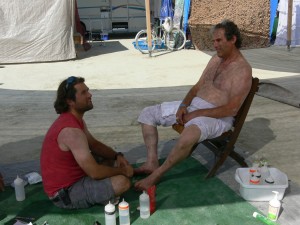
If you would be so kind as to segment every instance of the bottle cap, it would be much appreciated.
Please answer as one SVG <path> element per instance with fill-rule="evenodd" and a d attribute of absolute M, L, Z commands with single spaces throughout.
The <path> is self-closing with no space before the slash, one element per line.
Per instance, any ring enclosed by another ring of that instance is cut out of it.
<path fill-rule="evenodd" d="M 22 184 L 23 182 L 23 181 L 17 174 L 17 177 L 14 181 L 15 184 Z"/>
<path fill-rule="evenodd" d="M 260 180 L 258 177 L 254 176 L 253 175 L 250 179 L 250 183 L 253 184 L 259 184 Z"/>
<path fill-rule="evenodd" d="M 108 213 L 113 214 L 115 211 L 115 206 L 112 204 L 111 204 L 110 200 L 109 202 L 105 207 L 105 212 Z"/>
<path fill-rule="evenodd" d="M 258 178 L 262 177 L 261 176 L 261 173 L 260 173 L 257 171 L 253 173 L 253 177 L 254 176 Z"/>
<path fill-rule="evenodd" d="M 279 192 L 277 191 L 271 191 L 275 194 L 274 199 L 278 200 L 278 196 Z"/>
<path fill-rule="evenodd" d="M 120 209 L 124 210 L 129 209 L 129 205 L 124 199 L 123 197 L 123 201 L 119 203 L 119 209 Z"/>
<path fill-rule="evenodd" d="M 265 181 L 266 183 L 270 184 L 274 184 L 274 179 L 270 176 L 266 178 Z"/>
<path fill-rule="evenodd" d="M 146 197 L 148 197 L 149 196 L 147 192 L 144 190 L 142 194 L 141 195 L 141 196 Z"/>

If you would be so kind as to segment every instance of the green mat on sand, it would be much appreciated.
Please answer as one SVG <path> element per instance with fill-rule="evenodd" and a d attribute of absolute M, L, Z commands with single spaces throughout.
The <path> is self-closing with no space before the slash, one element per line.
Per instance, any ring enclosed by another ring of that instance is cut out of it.
<path fill-rule="evenodd" d="M 236 194 L 221 181 L 217 178 L 213 178 L 206 180 L 204 178 L 208 170 L 201 165 L 198 161 L 190 157 L 175 167 L 166 174 L 157 186 L 156 197 L 156 212 L 145 220 L 141 219 L 137 210 L 140 192 L 137 192 L 132 189 L 123 196 L 130 205 L 130 216 L 131 224 L 137 225 L 141 224 L 162 225 L 190 225 L 194 224 L 213 225 L 253 225 L 262 223 L 252 217 L 253 212 L 258 210 L 251 205 Z M 26 217 L 31 217 L 35 218 L 32 224 L 41 225 L 46 221 L 50 225 L 93 225 L 94 221 L 99 221 L 103 225 L 105 224 L 104 215 L 104 206 L 95 206 L 91 208 L 82 210 L 65 210 L 57 208 L 49 201 L 45 195 L 41 184 L 32 185 L 26 186 L 26 200 L 22 202 L 16 202 L 13 188 L 6 187 L 5 192 L 0 193 L 0 224 L 7 225 L 11 225 L 15 223 L 15 216 Z M 139 179 L 138 176 L 133 179 Z"/>

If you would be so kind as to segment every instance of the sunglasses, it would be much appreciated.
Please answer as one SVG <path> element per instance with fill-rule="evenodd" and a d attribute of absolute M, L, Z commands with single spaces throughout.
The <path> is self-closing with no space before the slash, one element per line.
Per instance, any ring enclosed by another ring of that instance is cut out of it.
<path fill-rule="evenodd" d="M 66 86 L 65 87 L 67 92 L 70 86 L 71 85 L 76 81 L 76 77 L 75 76 L 71 76 L 67 78 Z"/>

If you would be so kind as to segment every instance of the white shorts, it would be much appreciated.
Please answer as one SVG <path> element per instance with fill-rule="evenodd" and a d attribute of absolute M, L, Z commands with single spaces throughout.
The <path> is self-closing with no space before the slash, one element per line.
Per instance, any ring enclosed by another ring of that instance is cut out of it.
<path fill-rule="evenodd" d="M 172 102 L 164 102 L 164 103 L 144 108 L 139 117 L 138 122 L 149 125 L 155 126 L 155 127 L 160 125 L 165 127 L 170 126 L 176 123 L 176 113 L 180 105 L 181 101 L 176 101 Z M 187 122 L 184 126 L 188 127 L 192 125 L 196 125 L 200 129 L 201 135 L 199 141 L 200 142 L 207 139 L 211 139 L 219 136 L 223 133 L 231 129 L 234 119 L 233 117 L 227 117 L 218 119 L 209 117 L 197 117 Z M 216 107 L 214 105 L 196 96 L 192 101 L 189 107 L 187 109 L 189 113 L 198 109 L 212 108 Z"/>

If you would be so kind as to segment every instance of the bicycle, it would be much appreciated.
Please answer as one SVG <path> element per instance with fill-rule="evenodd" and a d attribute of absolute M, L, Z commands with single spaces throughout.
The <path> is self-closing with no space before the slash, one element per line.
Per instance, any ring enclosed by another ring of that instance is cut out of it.
<path fill-rule="evenodd" d="M 185 45 L 186 41 L 186 37 L 183 31 L 177 28 L 173 27 L 172 19 L 169 17 L 167 17 L 162 25 L 158 26 L 152 28 L 151 34 L 152 46 L 151 50 L 153 51 L 156 49 L 163 48 L 167 47 L 170 51 L 181 50 Z M 137 34 L 135 38 L 135 45 L 138 50 L 144 54 L 149 53 L 148 46 L 147 30 L 142 30 L 137 33 Z"/>

